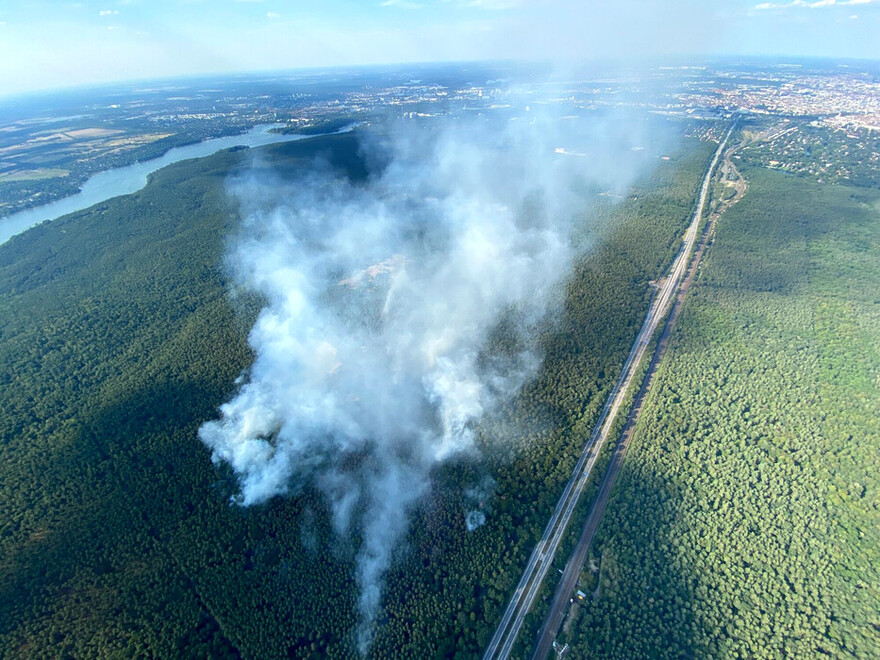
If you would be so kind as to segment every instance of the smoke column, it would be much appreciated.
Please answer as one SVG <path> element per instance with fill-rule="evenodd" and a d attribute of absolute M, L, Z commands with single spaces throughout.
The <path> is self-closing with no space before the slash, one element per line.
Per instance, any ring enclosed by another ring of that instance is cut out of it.
<path fill-rule="evenodd" d="M 395 548 L 407 529 L 409 511 L 428 489 L 431 467 L 451 456 L 474 451 L 474 424 L 498 402 L 514 394 L 538 369 L 541 359 L 531 338 L 534 327 L 560 302 L 572 260 L 571 229 L 587 188 L 625 186 L 631 174 L 614 157 L 627 135 L 599 124 L 576 132 L 561 121 L 526 118 L 496 123 L 452 121 L 417 132 L 400 128 L 377 147 L 385 167 L 359 186 L 318 165 L 294 185 L 251 175 L 230 185 L 243 210 L 243 226 L 228 259 L 237 282 L 268 300 L 248 338 L 257 358 L 233 399 L 220 407 L 220 419 L 203 424 L 198 436 L 213 451 L 213 461 L 229 463 L 240 480 L 239 504 L 248 506 L 313 483 L 327 496 L 337 534 L 359 537 L 355 574 L 360 591 L 357 642 L 362 654 L 368 649 L 381 603 L 382 584 Z M 489 339 L 503 314 L 519 348 L 500 357 L 491 351 Z M 485 520 L 483 513 L 473 513 L 467 527 L 476 527 Z"/>

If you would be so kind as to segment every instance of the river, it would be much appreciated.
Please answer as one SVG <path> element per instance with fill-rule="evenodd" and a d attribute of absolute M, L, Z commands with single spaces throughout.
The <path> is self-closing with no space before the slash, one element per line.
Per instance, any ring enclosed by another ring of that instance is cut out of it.
<path fill-rule="evenodd" d="M 145 186 L 150 174 L 177 161 L 208 156 L 221 150 L 239 146 L 256 147 L 302 139 L 313 136 L 297 135 L 286 135 L 270 132 L 277 124 L 265 124 L 257 126 L 242 134 L 211 139 L 181 147 L 173 148 L 160 157 L 123 167 L 108 170 L 95 174 L 86 181 L 79 192 L 61 199 L 0 218 L 0 244 L 36 225 L 89 207 L 117 196 L 134 193 Z"/>

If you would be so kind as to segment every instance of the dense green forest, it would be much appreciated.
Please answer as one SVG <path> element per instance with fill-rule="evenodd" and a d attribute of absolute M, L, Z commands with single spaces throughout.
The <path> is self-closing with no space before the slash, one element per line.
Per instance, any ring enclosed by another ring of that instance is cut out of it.
<path fill-rule="evenodd" d="M 750 186 L 744 199 L 723 216 L 680 319 L 674 340 L 643 411 L 630 451 L 592 549 L 592 564 L 583 577 L 593 596 L 568 624 L 574 657 L 617 658 L 660 657 L 880 657 L 880 501 L 877 494 L 880 457 L 880 194 L 869 188 L 824 184 L 757 167 L 743 169 Z"/>
<path fill-rule="evenodd" d="M 237 484 L 227 470 L 213 466 L 195 431 L 233 391 L 233 381 L 253 360 L 245 340 L 261 301 L 230 293 L 222 258 L 237 222 L 235 206 L 224 192 L 228 175 L 247 167 L 268 167 L 292 180 L 319 155 L 356 182 L 368 175 L 357 153 L 357 135 L 345 134 L 267 147 L 257 166 L 246 149 L 176 164 L 155 174 L 146 189 L 28 231 L 0 247 L 0 413 L 3 514 L 0 525 L 0 649 L 6 657 L 354 657 L 354 541 L 334 539 L 322 495 L 311 490 L 249 509 L 229 504 Z M 479 432 L 486 448 L 482 460 L 452 462 L 439 470 L 387 581 L 384 619 L 371 651 L 374 657 L 479 656 L 611 387 L 642 320 L 650 293 L 648 281 L 657 277 L 675 253 L 713 144 L 687 139 L 677 154 L 638 184 L 632 195 L 618 205 L 600 204 L 585 210 L 585 224 L 594 228 L 582 241 L 593 246 L 574 270 L 562 316 L 545 330 L 545 368 L 517 399 L 483 422 Z M 471 534 L 464 531 L 464 490 L 489 476 L 495 484 L 488 522 Z"/>

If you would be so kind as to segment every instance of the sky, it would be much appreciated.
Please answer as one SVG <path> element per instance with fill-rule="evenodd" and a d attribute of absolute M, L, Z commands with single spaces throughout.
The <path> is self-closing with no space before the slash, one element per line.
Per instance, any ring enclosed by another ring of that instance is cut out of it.
<path fill-rule="evenodd" d="M 501 59 L 576 61 L 612 58 L 648 59 L 718 55 L 758 55 L 880 59 L 880 0 L 788 0 L 768 2 L 757 0 L 81 0 L 0 0 L 0 96 L 83 84 L 181 75 L 383 63 Z"/>

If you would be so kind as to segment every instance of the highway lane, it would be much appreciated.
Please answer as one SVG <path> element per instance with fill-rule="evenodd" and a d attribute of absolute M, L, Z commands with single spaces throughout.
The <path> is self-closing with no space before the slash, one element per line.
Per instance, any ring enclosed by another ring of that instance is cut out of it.
<path fill-rule="evenodd" d="M 503 659 L 508 658 L 527 614 L 531 610 L 541 585 L 549 570 L 580 496 L 589 481 L 589 476 L 609 435 L 617 413 L 627 395 L 627 391 L 660 321 L 665 317 L 678 290 L 689 263 L 707 201 L 713 173 L 733 129 L 731 125 L 718 147 L 703 180 L 695 211 L 690 224 L 684 235 L 682 246 L 665 281 L 660 285 L 641 329 L 632 347 L 621 373 L 604 407 L 592 434 L 576 464 L 572 477 L 567 484 L 548 523 L 542 536 L 530 557 L 512 598 L 484 655 L 484 660 Z"/>
<path fill-rule="evenodd" d="M 713 227 L 714 221 L 725 209 L 741 197 L 745 189 L 744 185 L 737 185 L 737 195 L 713 213 L 696 250 L 689 263 L 685 277 L 678 291 L 640 388 L 628 415 L 627 421 L 587 518 L 579 541 L 566 565 L 541 629 L 531 660 L 544 660 L 548 655 L 564 617 L 569 608 L 569 604 L 594 536 L 602 517 L 616 479 L 621 469 L 643 404 L 652 384 L 656 370 L 663 357 L 687 292 L 694 279 Z M 731 147 L 724 152 L 724 162 L 736 169 L 728 159 L 735 148 Z"/>

